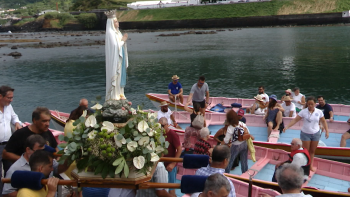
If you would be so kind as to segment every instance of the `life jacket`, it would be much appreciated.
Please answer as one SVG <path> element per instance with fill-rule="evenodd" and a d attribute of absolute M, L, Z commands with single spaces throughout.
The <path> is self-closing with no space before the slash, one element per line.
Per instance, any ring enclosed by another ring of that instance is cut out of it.
<path fill-rule="evenodd" d="M 286 162 L 291 163 L 293 160 L 293 156 L 298 153 L 302 153 L 307 157 L 308 161 L 306 165 L 304 166 L 302 166 L 305 175 L 309 175 L 310 173 L 310 165 L 311 161 L 310 156 L 308 150 L 303 148 L 302 150 L 299 149 L 290 153 L 289 156 L 289 161 Z"/>

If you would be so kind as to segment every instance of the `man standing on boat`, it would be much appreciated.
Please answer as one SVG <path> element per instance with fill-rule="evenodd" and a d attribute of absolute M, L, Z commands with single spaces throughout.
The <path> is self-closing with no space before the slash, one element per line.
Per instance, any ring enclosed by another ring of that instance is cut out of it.
<path fill-rule="evenodd" d="M 177 75 L 173 75 L 171 84 L 170 82 L 168 86 L 168 92 L 170 101 L 175 102 L 178 98 L 180 101 L 182 105 L 183 103 L 183 89 L 181 83 L 178 82 L 179 78 L 180 79 Z"/>
<path fill-rule="evenodd" d="M 286 163 L 291 163 L 297 165 L 303 169 L 304 171 L 304 179 L 306 182 L 310 173 L 310 163 L 311 161 L 309 153 L 307 149 L 302 148 L 302 141 L 298 138 L 294 138 L 291 143 L 291 152 L 289 155 L 289 160 L 281 162 L 275 166 L 276 170 L 282 165 Z M 273 182 L 277 182 L 275 175 L 275 173 L 272 178 L 272 180 Z"/>
<path fill-rule="evenodd" d="M 8 86 L 1 86 L 0 89 L 0 150 L 2 154 L 2 150 L 3 151 L 6 145 L 12 134 L 11 129 L 11 124 L 15 125 L 15 130 L 22 128 L 22 124 L 17 115 L 14 111 L 11 104 L 12 101 L 14 96 L 13 91 L 14 93 L 14 89 Z M 2 155 L 1 153 L 0 155 L 0 177 L 2 177 Z M 2 184 L 0 184 L 0 194 L 2 191 Z"/>
<path fill-rule="evenodd" d="M 334 120 L 334 115 L 333 111 L 332 106 L 326 103 L 323 96 L 318 96 L 317 99 L 318 99 L 318 103 L 319 103 L 316 107 L 316 108 L 321 110 L 323 112 L 324 116 L 325 119 L 329 119 L 332 123 Z"/>
<path fill-rule="evenodd" d="M 188 105 L 191 105 L 191 100 L 194 106 L 194 103 L 199 103 L 201 107 L 201 112 L 204 116 L 205 115 L 205 111 L 209 104 L 209 89 L 208 85 L 205 81 L 205 77 L 204 76 L 200 76 L 198 82 L 192 86 L 187 102 L 188 102 Z"/>

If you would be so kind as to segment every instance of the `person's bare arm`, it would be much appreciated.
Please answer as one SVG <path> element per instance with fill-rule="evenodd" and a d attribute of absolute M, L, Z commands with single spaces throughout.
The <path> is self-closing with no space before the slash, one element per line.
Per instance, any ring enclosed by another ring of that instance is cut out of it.
<path fill-rule="evenodd" d="M 182 148 L 181 145 L 176 148 L 177 150 L 176 154 L 175 154 L 174 158 L 180 158 L 182 152 Z M 172 171 L 175 166 L 176 166 L 177 162 L 173 162 L 169 164 L 166 168 L 167 171 L 170 172 Z"/>
<path fill-rule="evenodd" d="M 222 143 L 222 141 L 221 141 L 217 138 L 221 135 L 223 135 L 223 132 L 224 128 L 222 128 L 218 130 L 214 136 L 214 138 L 217 142 Z"/>
<path fill-rule="evenodd" d="M 168 89 L 168 94 L 172 96 L 174 94 L 172 94 L 170 89 Z"/>
<path fill-rule="evenodd" d="M 190 93 L 187 100 L 187 105 L 190 105 L 192 102 L 193 93 Z"/>
<path fill-rule="evenodd" d="M 188 108 L 188 104 L 190 103 L 185 103 L 184 108 L 184 110 L 190 113 L 194 112 L 193 111 L 192 109 Z"/>
<path fill-rule="evenodd" d="M 290 117 L 292 117 L 294 112 L 295 111 L 290 111 L 289 116 Z"/>
<path fill-rule="evenodd" d="M 15 125 L 15 129 L 17 130 L 22 128 L 22 125 L 18 122 L 16 122 Z"/>
<path fill-rule="evenodd" d="M 283 113 L 285 111 L 283 107 L 278 103 L 276 104 L 276 108 L 280 109 L 278 110 L 281 111 Z"/>
<path fill-rule="evenodd" d="M 158 197 L 176 197 L 166 191 L 165 189 L 162 190 L 155 190 L 155 192 L 157 196 Z"/>
<path fill-rule="evenodd" d="M 300 104 L 304 106 L 306 104 L 305 100 L 305 96 L 302 96 L 301 101 L 300 103 L 299 101 Z"/>
<path fill-rule="evenodd" d="M 46 197 L 54 197 L 56 193 L 57 189 L 57 185 L 59 180 L 58 178 L 51 177 L 53 178 L 49 178 L 47 183 L 48 189 L 48 195 L 47 193 Z"/>
<path fill-rule="evenodd" d="M 206 91 L 206 103 L 209 104 L 209 91 Z"/>
<path fill-rule="evenodd" d="M 6 160 L 7 160 L 14 162 L 16 161 L 21 157 L 13 153 L 5 151 L 7 150 L 5 149 L 4 149 L 2 154 L 2 158 Z"/>
<path fill-rule="evenodd" d="M 175 127 L 177 126 L 177 123 L 173 114 L 171 114 L 170 117 Z"/>
<path fill-rule="evenodd" d="M 288 126 L 283 129 L 283 133 L 284 132 L 291 127 L 296 123 L 302 119 L 298 114 L 288 125 Z"/>
<path fill-rule="evenodd" d="M 178 94 L 178 95 L 182 95 L 183 93 L 183 89 L 181 87 L 180 90 Z"/>
<path fill-rule="evenodd" d="M 325 135 L 326 139 L 328 139 L 329 135 L 328 126 L 326 121 L 324 117 L 323 117 L 321 118 L 320 119 L 321 124 L 322 122 L 323 128 L 323 130 L 324 128 L 326 132 Z"/>
<path fill-rule="evenodd" d="M 330 116 L 330 121 L 333 122 L 334 120 L 334 115 L 333 111 L 331 111 L 329 112 Z"/>

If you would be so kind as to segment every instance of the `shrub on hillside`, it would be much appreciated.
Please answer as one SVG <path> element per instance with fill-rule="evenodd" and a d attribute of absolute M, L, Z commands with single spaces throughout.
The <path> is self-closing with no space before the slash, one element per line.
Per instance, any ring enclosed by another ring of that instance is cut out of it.
<path fill-rule="evenodd" d="M 57 14 L 59 13 L 56 12 L 49 12 L 45 14 L 44 17 L 46 19 L 56 19 L 57 18 Z"/>
<path fill-rule="evenodd" d="M 57 19 L 59 19 L 60 26 L 61 24 L 62 26 L 68 21 L 74 18 L 73 15 L 72 15 L 68 13 L 60 13 L 58 14 L 57 15 Z"/>
<path fill-rule="evenodd" d="M 92 13 L 81 13 L 77 18 L 80 23 L 86 28 L 91 29 L 95 27 L 97 23 L 97 18 L 96 14 Z"/>

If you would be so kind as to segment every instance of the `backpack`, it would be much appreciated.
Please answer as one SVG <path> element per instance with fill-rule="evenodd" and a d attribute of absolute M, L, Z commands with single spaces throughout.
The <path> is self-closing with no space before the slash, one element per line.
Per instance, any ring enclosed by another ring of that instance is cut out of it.
<path fill-rule="evenodd" d="M 235 136 L 234 136 L 236 140 L 241 141 L 239 142 L 245 141 L 250 138 L 250 134 L 243 129 L 245 128 L 239 127 L 235 127 L 234 132 Z M 243 136 L 242 134 L 243 132 Z"/>
<path fill-rule="evenodd" d="M 197 115 L 194 119 L 192 123 L 192 127 L 196 128 L 197 129 L 202 129 L 204 126 L 204 116 L 203 116 L 199 114 L 197 114 Z"/>

